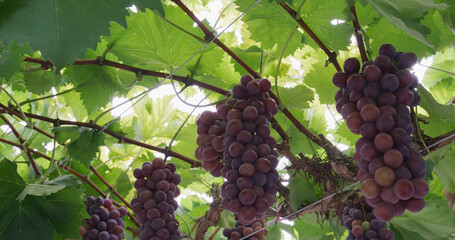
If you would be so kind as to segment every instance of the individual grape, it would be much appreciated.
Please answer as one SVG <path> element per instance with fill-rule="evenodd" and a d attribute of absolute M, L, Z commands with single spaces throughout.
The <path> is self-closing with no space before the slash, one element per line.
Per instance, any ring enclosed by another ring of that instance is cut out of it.
<path fill-rule="evenodd" d="M 424 180 L 420 179 L 412 179 L 411 181 L 414 187 L 414 193 L 413 198 L 415 198 L 420 199 L 425 197 L 429 192 L 429 187 L 427 183 Z"/>
<path fill-rule="evenodd" d="M 387 187 L 393 185 L 394 182 L 396 177 L 394 172 L 391 168 L 387 167 L 379 167 L 374 173 L 374 181 L 379 185 L 383 187 Z"/>
<path fill-rule="evenodd" d="M 245 74 L 246 75 L 242 75 L 240 81 L 243 86 L 245 86 L 249 83 L 248 82 L 255 80 L 254 79 L 251 75 Z"/>
<path fill-rule="evenodd" d="M 389 134 L 382 132 L 377 135 L 376 136 L 374 140 L 374 144 L 377 149 L 382 152 L 386 152 L 388 150 L 392 148 L 394 143 L 392 138 Z"/>
<path fill-rule="evenodd" d="M 380 195 L 381 188 L 375 181 L 374 179 L 366 179 L 362 184 L 361 186 L 361 190 L 363 195 L 368 198 L 375 198 Z"/>
<path fill-rule="evenodd" d="M 403 53 L 399 58 L 398 62 L 398 66 L 400 69 L 409 68 L 413 67 L 417 62 L 417 57 L 414 53 L 410 52 L 405 52 L 407 53 Z"/>
<path fill-rule="evenodd" d="M 255 193 L 252 189 L 248 188 L 247 189 L 243 189 L 238 195 L 239 195 L 239 199 L 242 204 L 246 206 L 251 205 L 256 201 L 256 197 Z"/>
<path fill-rule="evenodd" d="M 360 69 L 360 63 L 358 59 L 356 58 L 349 58 L 344 62 L 343 67 L 345 73 L 350 74 L 358 73 Z"/>
<path fill-rule="evenodd" d="M 413 91 L 413 95 L 414 97 L 412 103 L 408 106 L 413 107 L 414 107 L 420 104 L 421 100 L 421 96 L 420 95 L 417 91 L 413 90 L 412 93 Z"/>
<path fill-rule="evenodd" d="M 394 74 L 398 77 L 399 81 L 399 87 L 409 87 L 413 82 L 414 78 L 412 73 L 405 69 L 400 69 Z"/>
<path fill-rule="evenodd" d="M 388 187 L 382 188 L 381 191 L 380 196 L 383 201 L 387 203 L 393 204 L 397 203 L 400 199 L 397 197 L 394 191 L 394 187 L 390 186 Z"/>
<path fill-rule="evenodd" d="M 233 142 L 229 147 L 229 154 L 233 157 L 235 158 L 240 157 L 243 153 L 245 149 L 244 145 L 242 143 L 238 142 Z"/>
<path fill-rule="evenodd" d="M 363 145 L 360 150 L 360 154 L 363 159 L 367 161 L 371 161 L 379 156 L 380 153 L 379 152 L 375 145 L 371 143 L 367 143 Z"/>
<path fill-rule="evenodd" d="M 248 91 L 249 95 L 255 95 L 260 93 L 261 91 L 261 87 L 258 81 L 255 80 L 253 81 L 248 82 L 247 86 L 246 87 Z"/>
<path fill-rule="evenodd" d="M 363 121 L 368 122 L 375 122 L 378 118 L 380 116 L 380 112 L 377 106 L 376 106 L 372 104 L 367 104 L 361 109 L 360 114 Z"/>
<path fill-rule="evenodd" d="M 418 212 L 422 210 L 425 206 L 425 200 L 420 198 L 421 199 L 415 198 L 409 198 L 411 199 L 406 200 L 406 208 L 411 212 Z"/>
<path fill-rule="evenodd" d="M 242 115 L 244 120 L 245 119 L 247 121 L 253 121 L 257 119 L 258 113 L 257 109 L 253 106 L 248 106 L 243 110 Z M 232 135 L 234 135 L 233 133 Z"/>
<path fill-rule="evenodd" d="M 350 102 L 349 98 L 343 98 L 345 97 L 341 98 L 336 102 L 336 106 L 337 112 L 341 113 L 341 110 L 344 105 Z"/>
<path fill-rule="evenodd" d="M 395 212 L 395 210 L 392 204 L 384 202 L 380 202 L 375 208 L 374 213 L 377 219 L 383 222 L 387 222 L 391 220 L 394 216 Z"/>
<path fill-rule="evenodd" d="M 414 95 L 412 91 L 405 87 L 404 88 L 400 88 L 394 92 L 395 98 L 396 96 L 396 101 L 398 104 L 402 104 L 408 106 L 409 106 L 413 103 L 414 97 Z"/>
<path fill-rule="evenodd" d="M 390 44 L 383 44 L 379 47 L 378 54 L 381 55 L 385 55 L 387 56 L 391 59 L 393 59 L 396 53 L 396 50 L 394 46 Z"/>
<path fill-rule="evenodd" d="M 368 122 L 363 124 L 362 125 L 360 129 L 360 133 L 362 136 L 363 137 L 369 139 L 375 139 L 373 138 L 377 135 L 378 131 L 374 123 L 372 122 Z"/>
<path fill-rule="evenodd" d="M 380 80 L 382 75 L 382 71 L 381 70 L 378 66 L 374 65 L 368 65 L 363 71 L 363 76 L 366 80 L 368 82 L 376 82 Z"/>
<path fill-rule="evenodd" d="M 376 100 L 381 92 L 382 92 L 381 88 L 378 82 L 370 82 L 366 83 L 364 88 L 363 91 L 365 97 L 368 97 L 374 100 Z"/>
<path fill-rule="evenodd" d="M 397 168 L 401 166 L 403 162 L 403 157 L 401 153 L 397 150 L 393 149 L 390 149 L 384 153 L 384 161 L 385 165 L 391 168 Z"/>
<path fill-rule="evenodd" d="M 394 192 L 397 197 L 402 200 L 407 200 L 411 198 L 414 194 L 414 186 L 411 181 L 410 181 L 406 179 L 399 179 L 401 180 L 396 181 L 393 187 Z"/>
<path fill-rule="evenodd" d="M 389 71 L 392 67 L 392 62 L 390 58 L 388 56 L 384 55 L 380 55 L 373 60 L 373 64 L 374 64 L 380 68 L 383 73 L 385 73 Z"/>
<path fill-rule="evenodd" d="M 351 231 L 355 237 L 359 237 L 363 236 L 364 232 L 364 230 L 362 226 L 360 225 L 355 225 L 357 226 L 353 226 Z"/>
<path fill-rule="evenodd" d="M 359 112 L 354 112 L 350 114 L 349 114 L 347 118 L 346 117 L 346 122 L 349 129 L 354 133 L 359 134 L 359 132 L 360 128 L 364 121 L 362 119 Z"/>
<path fill-rule="evenodd" d="M 261 87 L 261 92 L 266 93 L 264 92 L 268 92 L 271 88 L 271 83 L 268 79 L 264 78 L 259 80 L 259 83 Z"/>
<path fill-rule="evenodd" d="M 232 90 L 233 95 L 235 98 L 242 99 L 246 98 L 248 96 L 248 92 L 246 87 L 244 85 L 238 84 L 234 86 Z"/>
<path fill-rule="evenodd" d="M 382 106 L 379 108 L 381 115 L 389 115 L 393 117 L 397 114 L 397 113 L 394 107 L 390 106 Z"/>
<path fill-rule="evenodd" d="M 384 91 L 386 92 L 382 92 L 378 97 L 377 102 L 378 102 L 378 106 L 382 107 L 383 106 L 394 106 L 396 103 L 396 98 L 394 94 L 390 92 Z"/>
<path fill-rule="evenodd" d="M 390 115 L 383 115 L 379 116 L 376 122 L 376 128 L 381 132 L 387 132 L 393 129 L 395 125 L 395 119 Z"/>
<path fill-rule="evenodd" d="M 412 175 L 412 176 L 416 176 L 420 174 L 425 171 L 425 161 L 419 156 L 412 156 L 407 159 L 405 163 L 406 163 L 406 167 L 408 168 Z"/>
<path fill-rule="evenodd" d="M 384 161 L 382 157 L 377 157 L 379 158 L 376 158 L 370 162 L 369 161 L 368 168 L 368 172 L 373 175 L 377 169 L 382 167 L 385 166 L 385 165 Z"/>
<path fill-rule="evenodd" d="M 335 73 L 332 79 L 333 84 L 338 87 L 342 88 L 346 87 L 347 80 L 349 76 L 349 74 L 342 72 L 338 72 L 336 73 Z"/>
<path fill-rule="evenodd" d="M 357 73 L 352 75 L 347 79 L 346 86 L 352 91 L 359 91 L 363 89 L 365 85 L 366 81 L 365 78 L 363 78 L 362 74 Z"/>

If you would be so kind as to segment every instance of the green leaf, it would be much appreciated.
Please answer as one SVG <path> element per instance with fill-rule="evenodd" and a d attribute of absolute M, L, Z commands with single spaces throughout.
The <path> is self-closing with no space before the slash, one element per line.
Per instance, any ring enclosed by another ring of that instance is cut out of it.
<path fill-rule="evenodd" d="M 332 82 L 332 78 L 336 71 L 334 67 L 329 65 L 326 68 L 324 63 L 320 61 L 312 65 L 311 68 L 304 78 L 304 83 L 308 86 L 314 89 L 319 98 L 320 104 L 334 104 L 334 97 L 338 89 Z"/>
<path fill-rule="evenodd" d="M 47 196 L 57 192 L 64 188 L 66 186 L 56 185 L 50 185 L 34 184 L 30 184 L 25 187 L 25 188 L 18 197 L 17 200 L 21 203 L 27 195 L 38 196 Z"/>
<path fill-rule="evenodd" d="M 16 163 L 9 161 L 0 161 L 0 185 L 2 186 L 0 189 L 0 203 L 0 212 L 5 211 L 7 205 L 12 203 L 16 201 L 16 198 L 25 187 L 26 185 L 25 181 L 21 178 L 17 172 L 17 167 Z M 0 218 L 0 224 L 2 219 Z M 1 231 L 1 226 L 0 229 Z"/>
<path fill-rule="evenodd" d="M 454 12 L 455 6 L 455 1 L 453 0 L 443 0 L 444 3 L 448 5 L 448 7 L 440 12 L 441 12 L 441 19 L 443 24 L 454 34 L 455 34 L 455 10 Z"/>
<path fill-rule="evenodd" d="M 113 45 L 111 52 L 115 54 L 121 60 L 128 64 L 134 64 L 147 65 L 154 70 L 170 69 L 169 66 L 178 66 L 182 64 L 202 48 L 205 45 L 191 36 L 167 22 L 158 14 L 147 9 L 144 13 L 141 12 L 127 17 L 127 28 L 125 29 L 117 24 L 113 24 L 110 29 L 111 34 L 110 41 Z M 192 26 L 192 22 L 179 8 L 172 6 L 165 6 L 166 18 L 175 23 L 180 27 L 194 34 L 196 29 Z M 193 58 L 188 64 L 194 63 L 197 59 Z"/>
<path fill-rule="evenodd" d="M 56 75 L 54 71 L 36 71 L 32 72 L 23 72 L 25 84 L 28 91 L 39 95 L 44 93 L 50 91 L 53 86 L 58 86 L 60 81 L 60 75 Z"/>
<path fill-rule="evenodd" d="M 95 49 L 96 43 L 99 39 L 100 35 L 107 35 L 110 21 L 115 21 L 123 25 L 125 24 L 126 7 L 128 7 L 127 1 L 120 0 L 106 1 L 101 1 L 81 0 L 76 2 L 63 0 L 49 1 L 33 1 L 20 0 L 16 1 L 7 1 L 0 6 L 0 31 L 7 42 L 15 38 L 21 43 L 29 42 L 34 51 L 40 50 L 45 59 L 50 59 L 59 70 L 66 65 L 83 56 L 87 48 Z"/>
<path fill-rule="evenodd" d="M 247 25 L 247 29 L 251 34 L 250 38 L 255 41 L 260 43 L 261 49 L 270 49 L 275 48 L 278 53 L 280 52 L 291 33 L 297 25 L 297 23 L 279 4 L 262 1 L 260 4 L 254 6 L 244 15 L 242 19 Z M 284 56 L 285 57 L 293 53 L 302 43 L 302 36 L 298 31 L 290 40 L 285 51 Z M 236 0 L 235 3 L 238 7 L 239 11 L 243 12 L 256 2 L 255 0 Z"/>
<path fill-rule="evenodd" d="M 453 160 L 455 156 L 455 149 L 452 144 L 441 148 L 429 154 L 427 158 L 432 160 L 435 164 L 434 169 L 435 173 L 438 175 L 439 179 L 444 185 L 447 188 L 452 192 L 455 192 L 455 176 L 452 174 L 455 169 L 455 163 Z"/>
<path fill-rule="evenodd" d="M 428 119 L 429 125 L 421 125 L 421 127 L 425 132 L 428 136 L 429 135 L 433 137 L 447 132 L 451 130 L 455 129 L 455 107 L 447 105 L 443 105 L 437 102 L 432 96 L 423 86 L 419 84 L 417 88 L 419 93 L 421 97 L 421 102 L 419 106 L 423 108 L 428 114 L 431 119 Z"/>
<path fill-rule="evenodd" d="M 327 48 L 332 51 L 347 50 L 347 45 L 349 45 L 351 36 L 354 30 L 352 25 L 350 22 L 353 18 L 349 10 L 349 6 L 347 1 L 329 0 L 321 0 L 317 1 L 306 1 L 303 6 L 300 12 L 300 16 L 303 20 Z M 308 35 L 304 35 L 304 39 L 305 43 L 315 46 L 314 41 Z M 337 25 L 332 24 L 332 20 L 340 20 L 345 22 L 335 24 Z M 294 2 L 294 7 L 301 3 Z"/>
<path fill-rule="evenodd" d="M 307 87 L 303 85 L 298 85 L 295 87 L 288 88 L 280 87 L 278 88 L 279 94 L 281 101 L 286 108 L 291 109 L 300 109 L 307 108 L 309 107 L 309 103 L 313 100 L 314 95 L 312 91 Z"/>
<path fill-rule="evenodd" d="M 68 152 L 73 159 L 81 162 L 87 167 L 95 157 L 99 147 L 104 144 L 104 137 L 103 133 L 96 131 L 90 130 L 85 128 L 81 128 L 81 132 L 80 137 L 76 140 L 67 145 Z"/>
<path fill-rule="evenodd" d="M 268 232 L 269 230 L 267 237 L 268 240 L 281 239 L 282 239 L 282 233 L 280 225 L 283 225 L 283 223 L 276 223 L 274 224 L 268 228 Z"/>
<path fill-rule="evenodd" d="M 307 240 L 338 239 L 343 239 L 339 238 L 345 229 L 338 227 L 334 220 L 325 220 L 321 222 L 319 218 L 316 213 L 306 214 L 302 216 L 294 221 L 294 231 L 298 237 L 297 239 Z M 334 237 L 338 235 L 338 238 Z"/>
<path fill-rule="evenodd" d="M 58 143 L 62 144 L 66 144 L 69 139 L 71 143 L 72 142 L 79 138 L 81 134 L 80 129 L 80 127 L 74 126 L 61 126 L 57 127 L 53 127 L 52 131 L 55 135 L 55 138 Z"/>
<path fill-rule="evenodd" d="M 393 24 L 394 25 L 414 38 L 432 48 L 434 47 L 427 41 L 426 36 L 432 31 L 427 27 L 420 23 L 418 17 L 422 16 L 423 13 L 429 11 L 430 7 L 444 8 L 444 5 L 432 4 L 433 1 L 422 2 L 417 2 L 409 0 L 400 1 L 398 4 L 397 1 L 378 1 L 366 0 L 376 11 L 380 15 L 384 16 L 388 20 L 389 24 Z"/>
<path fill-rule="evenodd" d="M 48 185 L 67 186 L 71 186 L 75 188 L 79 187 L 79 186 L 81 183 L 75 176 L 71 175 L 64 175 L 60 176 L 48 181 L 44 181 L 44 184 Z"/>
<path fill-rule="evenodd" d="M 433 62 L 430 69 L 429 67 L 426 71 L 422 81 L 423 85 L 428 88 L 432 88 L 435 84 L 442 80 L 455 74 L 455 60 L 452 58 L 455 54 L 455 49 L 451 48 L 447 48 L 435 54 L 433 58 Z"/>
<path fill-rule="evenodd" d="M 447 204 L 446 200 L 426 200 L 426 204 L 425 208 L 421 211 L 417 213 L 411 213 L 407 212 L 400 217 L 396 217 L 389 223 L 397 229 L 403 229 L 407 231 L 414 232 L 421 237 L 416 239 L 433 239 L 437 240 L 441 239 L 448 239 L 451 235 L 453 231 L 455 224 L 455 220 L 447 208 Z"/>
<path fill-rule="evenodd" d="M 21 46 L 16 42 L 18 41 L 13 40 L 7 46 L 0 48 L 0 77 L 6 78 L 8 80 L 18 71 L 23 67 L 23 61 L 24 57 L 21 55 L 25 53 L 32 54 L 29 43 Z M 1 6 L 0 9 L 1 12 Z"/>
<path fill-rule="evenodd" d="M 455 89 L 455 79 L 452 77 L 446 77 L 440 81 L 430 89 L 430 91 L 435 100 L 440 103 L 445 104 L 449 103 L 452 98 L 454 97 Z"/>
<path fill-rule="evenodd" d="M 289 182 L 289 189 L 290 191 L 289 196 L 289 200 L 292 210 L 296 211 L 300 208 L 303 203 L 311 203 L 317 200 L 316 196 L 314 192 L 315 190 L 312 182 L 308 181 L 307 177 L 301 174 L 296 174 L 295 176 L 291 176 Z"/>

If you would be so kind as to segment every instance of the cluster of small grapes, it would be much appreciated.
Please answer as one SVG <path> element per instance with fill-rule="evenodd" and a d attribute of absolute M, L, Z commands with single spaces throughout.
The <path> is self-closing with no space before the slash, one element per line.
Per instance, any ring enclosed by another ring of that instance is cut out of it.
<path fill-rule="evenodd" d="M 372 209 L 367 206 L 362 206 L 365 211 L 365 215 L 359 208 L 355 207 L 350 207 L 352 208 L 346 206 L 343 211 L 342 222 L 343 226 L 347 228 L 349 232 L 349 234 L 346 240 L 374 239 L 385 240 L 393 240 L 395 236 L 393 232 L 387 229 L 384 222 L 379 221 L 374 215 Z"/>
<path fill-rule="evenodd" d="M 224 208 L 234 213 L 242 225 L 250 225 L 257 219 L 261 219 L 266 210 L 273 205 L 275 195 L 277 191 L 276 184 L 279 175 L 275 169 L 278 164 L 278 154 L 275 149 L 276 141 L 270 134 L 270 121 L 273 115 L 277 113 L 278 107 L 276 103 L 267 92 L 271 87 L 270 81 L 266 79 L 255 79 L 249 75 L 242 75 L 240 84 L 235 85 L 232 90 L 234 98 L 227 101 L 217 106 L 217 112 L 204 112 L 198 120 L 198 132 L 199 136 L 197 141 L 199 146 L 195 153 L 196 157 L 203 161 L 202 166 L 216 176 L 222 176 L 227 180 L 221 188 Z"/>
<path fill-rule="evenodd" d="M 181 181 L 181 176 L 174 172 L 177 170 L 174 164 L 170 163 L 165 164 L 164 159 L 156 158 L 151 162 L 144 162 L 141 168 L 134 169 L 133 174 L 137 180 L 135 181 L 134 186 L 137 191 L 137 196 L 131 200 L 132 208 L 137 217 L 137 220 L 142 224 L 140 228 L 140 240 L 147 240 L 151 239 L 156 240 L 172 240 L 181 239 L 178 231 L 179 223 L 174 215 L 174 211 L 178 208 L 178 202 L 174 199 L 180 195 L 180 190 L 177 186 Z"/>
<path fill-rule="evenodd" d="M 455 193 L 451 193 L 447 188 L 444 188 L 444 194 L 446 198 L 448 201 L 448 205 L 450 210 L 451 209 L 453 215 L 455 215 L 455 210 L 454 206 L 455 200 Z"/>
<path fill-rule="evenodd" d="M 424 197 L 428 192 L 428 185 L 423 179 L 425 175 L 425 162 L 417 150 L 410 148 L 411 142 L 410 135 L 414 130 L 411 121 L 408 106 L 417 106 L 420 101 L 420 96 L 414 89 L 418 84 L 417 78 L 407 70 L 417 62 L 417 57 L 411 52 L 403 53 L 397 52 L 391 44 L 384 44 L 379 49 L 379 55 L 374 61 L 365 63 L 360 73 L 360 62 L 354 58 L 347 59 L 343 66 L 345 72 L 336 73 L 333 77 L 333 83 L 340 88 L 335 97 L 337 110 L 346 120 L 348 128 L 354 133 L 362 136 L 356 143 L 355 161 L 359 164 L 358 178 L 362 183 L 361 189 L 366 201 L 370 206 L 375 207 L 375 214 L 378 219 L 384 222 L 390 221 L 393 217 L 403 214 L 406 208 L 412 212 L 420 211 L 425 205 Z"/>
<path fill-rule="evenodd" d="M 126 215 L 128 211 L 125 207 L 121 207 L 117 209 L 113 204 L 112 199 L 104 199 L 101 197 L 96 198 L 92 196 L 89 196 L 84 203 L 85 203 L 87 212 L 90 214 L 91 218 L 89 219 L 83 219 L 86 224 L 85 229 L 81 229 L 81 235 L 83 240 L 89 240 L 93 239 L 102 240 L 117 240 L 123 238 L 123 231 L 125 224 L 122 218 Z"/>
<path fill-rule="evenodd" d="M 262 221 L 254 221 L 251 225 L 247 226 L 241 224 L 238 221 L 235 228 L 225 228 L 223 231 L 223 235 L 229 239 L 230 240 L 238 240 L 244 237 L 249 236 L 248 239 L 251 240 L 265 240 L 267 239 L 268 231 L 267 229 L 262 229 L 264 226 Z M 255 233 L 252 235 L 250 234 Z"/>

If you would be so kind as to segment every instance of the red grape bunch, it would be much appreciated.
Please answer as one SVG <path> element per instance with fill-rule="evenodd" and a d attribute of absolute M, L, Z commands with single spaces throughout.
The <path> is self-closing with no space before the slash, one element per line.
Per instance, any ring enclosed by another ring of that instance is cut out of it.
<path fill-rule="evenodd" d="M 334 84 L 340 88 L 335 97 L 337 110 L 346 121 L 348 127 L 353 133 L 362 135 L 355 144 L 356 151 L 353 158 L 359 165 L 358 177 L 362 184 L 361 189 L 367 203 L 374 208 L 375 214 L 378 219 L 384 222 L 390 221 L 393 217 L 403 214 L 406 209 L 412 212 L 419 212 L 425 205 L 424 197 L 428 192 L 428 185 L 423 179 L 425 175 L 425 162 L 417 150 L 410 148 L 411 144 L 410 136 L 414 130 L 412 125 L 408 107 L 419 105 L 420 97 L 415 88 L 418 84 L 418 78 L 406 69 L 413 66 L 417 61 L 416 55 L 410 52 L 400 53 L 390 44 L 383 44 L 379 49 L 379 56 L 372 61 L 364 63 L 361 70 L 360 63 L 356 58 L 348 58 L 343 65 L 344 72 L 339 72 L 334 75 L 332 80 Z"/>
<path fill-rule="evenodd" d="M 342 221 L 342 225 L 348 229 L 349 234 L 346 240 L 367 239 L 390 240 L 394 240 L 394 233 L 386 228 L 385 223 L 376 219 L 373 212 L 371 208 L 365 205 L 364 206 L 352 207 L 346 206 L 343 211 Z M 364 210 L 365 212 L 361 211 Z"/>
<path fill-rule="evenodd" d="M 247 226 L 243 225 L 239 222 L 238 221 L 235 228 L 225 228 L 223 231 L 223 235 L 229 239 L 227 240 L 238 240 L 244 237 L 248 236 L 249 236 L 249 237 L 246 239 L 253 240 L 265 240 L 267 239 L 268 231 L 267 229 L 262 229 L 264 226 L 262 221 L 254 221 L 252 224 Z M 253 234 L 254 235 L 250 236 L 249 235 L 255 233 Z"/>
<path fill-rule="evenodd" d="M 93 239 L 100 240 L 118 240 L 123 238 L 123 231 L 125 224 L 122 219 L 129 211 L 123 206 L 117 209 L 113 204 L 112 199 L 104 199 L 101 197 L 96 198 L 92 196 L 89 196 L 84 203 L 85 203 L 87 212 L 90 214 L 91 218 L 89 219 L 83 219 L 86 224 L 85 229 L 81 231 L 81 235 L 83 240 L 89 240 Z"/>
<path fill-rule="evenodd" d="M 138 221 L 142 224 L 140 228 L 140 240 L 172 240 L 181 239 L 178 231 L 179 223 L 174 215 L 174 211 L 178 209 L 178 202 L 174 199 L 180 195 L 180 190 L 177 186 L 181 181 L 181 177 L 176 172 L 176 166 L 171 163 L 165 164 L 164 160 L 160 158 L 156 158 L 151 162 L 144 162 L 141 168 L 134 169 L 133 174 L 137 180 L 135 181 L 134 186 L 137 192 L 137 196 L 131 200 L 132 209 L 136 215 Z"/>
<path fill-rule="evenodd" d="M 266 79 L 255 79 L 249 75 L 242 75 L 240 84 L 235 85 L 232 90 L 234 98 L 229 100 L 222 104 L 218 105 L 216 113 L 205 111 L 198 120 L 198 149 L 196 149 L 195 156 L 202 161 L 203 168 L 209 171 L 215 176 L 221 175 L 227 181 L 221 186 L 224 208 L 234 213 L 242 225 L 250 225 L 257 219 L 261 219 L 266 210 L 273 205 L 275 195 L 277 191 L 276 184 L 278 173 L 275 169 L 278 164 L 278 154 L 275 149 L 276 141 L 270 134 L 270 121 L 273 115 L 277 113 L 278 107 L 276 103 L 267 93 L 271 87 L 270 81 Z"/>

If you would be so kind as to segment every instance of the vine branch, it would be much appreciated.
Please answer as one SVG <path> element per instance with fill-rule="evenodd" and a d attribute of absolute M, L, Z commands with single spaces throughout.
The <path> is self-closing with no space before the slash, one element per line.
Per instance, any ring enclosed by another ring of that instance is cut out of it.
<path fill-rule="evenodd" d="M 26 117 L 40 120 L 51 123 L 55 125 L 71 125 L 90 128 L 94 129 L 99 131 L 104 130 L 103 132 L 117 139 L 121 143 L 123 142 L 133 144 L 144 148 L 163 153 L 167 153 L 170 156 L 175 157 L 184 161 L 188 163 L 193 167 L 197 167 L 201 166 L 201 163 L 178 153 L 174 151 L 169 151 L 165 148 L 158 147 L 151 145 L 132 139 L 120 134 L 118 134 L 108 129 L 104 129 L 105 128 L 103 126 L 96 124 L 91 121 L 87 123 L 87 122 L 68 121 L 68 120 L 55 119 L 33 114 L 29 113 L 24 113 Z M 0 111 L 0 112 L 4 112 L 18 116 L 20 119 L 22 116 L 12 109 L 0 103 L 0 107 L 4 109 Z"/>
<path fill-rule="evenodd" d="M 1 113 L 0 117 L 9 127 L 12 131 L 13 133 L 19 141 L 21 145 L 25 145 L 25 141 L 7 118 L 2 114 Z M 41 176 L 41 173 L 36 163 L 36 162 L 31 154 L 28 150 L 25 150 L 25 152 L 31 164 L 36 176 Z"/>
<path fill-rule="evenodd" d="M 354 20 L 352 22 L 355 29 L 355 34 L 354 32 L 357 42 L 357 46 L 358 46 L 362 61 L 364 63 L 368 61 L 368 56 L 367 56 L 363 40 L 363 38 L 360 32 L 358 31 L 362 31 L 360 26 L 359 23 L 356 11 L 355 6 L 351 6 L 353 7 L 350 7 L 350 10 L 354 16 Z"/>
<path fill-rule="evenodd" d="M 281 7 L 289 13 L 299 24 L 308 34 L 315 42 L 326 54 L 328 56 L 329 60 L 335 67 L 337 71 L 342 72 L 342 70 L 337 60 L 337 55 L 335 52 L 331 52 L 309 27 L 297 14 L 297 12 L 290 8 L 287 4 L 283 3 L 280 3 Z"/>

